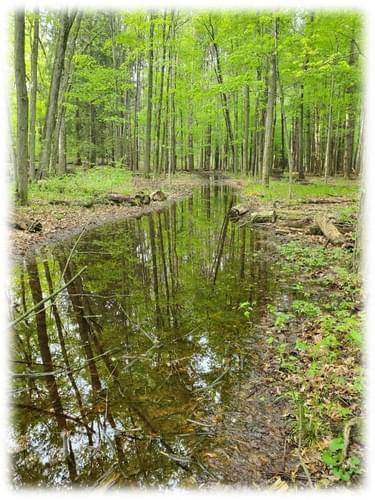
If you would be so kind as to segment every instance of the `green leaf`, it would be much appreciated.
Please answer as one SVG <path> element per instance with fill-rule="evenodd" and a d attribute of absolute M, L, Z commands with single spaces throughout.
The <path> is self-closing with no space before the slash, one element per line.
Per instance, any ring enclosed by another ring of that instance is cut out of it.
<path fill-rule="evenodd" d="M 354 455 L 350 457 L 349 461 L 351 465 L 355 466 L 360 465 L 361 460 L 360 459 L 358 456 Z"/>
<path fill-rule="evenodd" d="M 339 437 L 332 440 L 329 445 L 329 450 L 333 452 L 337 451 L 338 450 L 342 450 L 344 446 L 344 441 L 343 437 Z"/>
<path fill-rule="evenodd" d="M 338 462 L 338 458 L 334 455 L 333 455 L 327 450 L 321 454 L 321 460 L 327 465 L 332 466 L 337 464 Z"/>

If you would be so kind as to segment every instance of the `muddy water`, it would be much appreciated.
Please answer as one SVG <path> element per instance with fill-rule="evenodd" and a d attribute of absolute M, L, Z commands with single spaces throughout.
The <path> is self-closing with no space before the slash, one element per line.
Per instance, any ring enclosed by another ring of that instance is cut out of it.
<path fill-rule="evenodd" d="M 113 486 L 168 487 L 205 484 L 212 481 L 226 482 L 209 468 L 210 451 L 220 446 L 220 432 L 217 424 L 222 421 L 256 368 L 259 352 L 266 348 L 266 335 L 262 341 L 252 336 L 271 304 L 280 307 L 288 301 L 288 285 L 282 282 L 277 263 L 272 257 L 272 243 L 266 232 L 229 223 L 225 216 L 236 196 L 230 187 L 212 184 L 197 190 L 191 198 L 180 201 L 157 213 L 104 226 L 83 234 L 76 245 L 77 237 L 30 259 L 14 271 L 13 301 L 17 316 L 63 285 L 71 282 L 59 295 L 52 306 L 48 303 L 38 314 L 17 325 L 13 332 L 11 401 L 12 407 L 11 451 L 12 455 L 12 483 L 17 486 Z M 86 266 L 85 270 L 71 281 Z"/>

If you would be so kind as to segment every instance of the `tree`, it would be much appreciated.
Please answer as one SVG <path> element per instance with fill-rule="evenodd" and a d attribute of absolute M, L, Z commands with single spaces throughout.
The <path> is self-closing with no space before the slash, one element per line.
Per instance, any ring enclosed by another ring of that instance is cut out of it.
<path fill-rule="evenodd" d="M 16 144 L 16 180 L 17 186 L 16 188 L 18 201 L 22 205 L 26 205 L 28 201 L 28 97 L 26 83 L 25 54 L 25 11 L 21 9 L 15 13 L 14 37 L 15 63 L 15 75 L 17 108 L 17 121 Z"/>
<path fill-rule="evenodd" d="M 69 33 L 77 13 L 68 14 L 65 10 L 61 15 L 60 20 L 61 24 L 58 35 L 52 73 L 47 110 L 44 133 L 43 145 L 40 162 L 40 168 L 38 176 L 40 178 L 48 172 L 50 164 L 50 159 L 52 144 L 52 140 L 56 124 L 58 100 L 59 96 L 61 79 L 63 71 L 65 54 Z"/>
<path fill-rule="evenodd" d="M 151 149 L 152 117 L 152 110 L 153 106 L 152 102 L 153 90 L 153 76 L 154 54 L 154 50 L 153 46 L 154 40 L 154 22 L 153 15 L 152 12 L 150 16 L 149 37 L 148 66 L 148 75 L 147 98 L 147 113 L 146 124 L 145 147 L 144 172 L 147 177 L 150 172 Z"/>
<path fill-rule="evenodd" d="M 29 141 L 30 165 L 30 176 L 33 180 L 35 177 L 35 159 L 36 125 L 36 109 L 37 99 L 38 77 L 38 73 L 37 69 L 38 63 L 39 37 L 39 11 L 37 8 L 34 13 L 33 30 L 33 36 L 31 54 L 31 68 L 30 111 Z"/>
<path fill-rule="evenodd" d="M 269 183 L 270 171 L 272 165 L 273 141 L 274 129 L 273 124 L 274 114 L 274 110 L 276 99 L 276 54 L 277 24 L 278 22 L 276 17 L 273 21 L 273 35 L 274 41 L 269 64 L 268 89 L 268 94 L 266 111 L 265 132 L 263 156 L 262 175 L 262 181 L 264 185 L 268 187 Z"/>

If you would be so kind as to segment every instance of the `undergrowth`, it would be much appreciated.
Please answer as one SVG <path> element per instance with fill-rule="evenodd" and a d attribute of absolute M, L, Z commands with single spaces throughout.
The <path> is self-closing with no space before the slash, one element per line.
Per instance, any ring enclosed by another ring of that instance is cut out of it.
<path fill-rule="evenodd" d="M 359 185 L 358 181 L 354 181 L 337 178 L 326 184 L 323 179 L 314 178 L 309 180 L 310 184 L 303 184 L 293 183 L 291 197 L 293 199 L 299 199 L 314 198 L 332 196 L 342 196 L 352 198 L 356 196 L 359 189 Z M 271 180 L 268 188 L 260 184 L 256 184 L 253 180 L 249 181 L 245 190 L 246 195 L 258 195 L 269 201 L 282 200 L 287 200 L 289 193 L 289 186 L 287 178 L 282 180 Z"/>
<path fill-rule="evenodd" d="M 124 168 L 108 167 L 93 167 L 95 168 L 84 170 L 79 170 L 75 173 L 59 177 L 55 176 L 44 179 L 30 184 L 29 195 L 31 203 L 37 199 L 49 201 L 52 200 L 77 200 L 87 201 L 102 194 L 110 192 L 115 192 L 123 194 L 130 193 L 134 190 L 132 182 L 132 173 Z"/>
<path fill-rule="evenodd" d="M 295 444 L 303 455 L 317 482 L 322 485 L 357 482 L 362 472 L 361 419 L 361 403 L 364 376 L 361 360 L 363 315 L 361 311 L 360 280 L 358 273 L 351 269 L 352 256 L 346 249 L 331 247 L 325 249 L 319 245 L 311 245 L 298 241 L 292 241 L 279 246 L 283 271 L 287 273 L 293 281 L 294 298 L 289 305 L 288 310 L 279 311 L 273 306 L 268 306 L 273 322 L 273 333 L 267 340 L 276 350 L 282 375 L 290 389 L 287 395 L 294 409 L 295 435 Z"/>

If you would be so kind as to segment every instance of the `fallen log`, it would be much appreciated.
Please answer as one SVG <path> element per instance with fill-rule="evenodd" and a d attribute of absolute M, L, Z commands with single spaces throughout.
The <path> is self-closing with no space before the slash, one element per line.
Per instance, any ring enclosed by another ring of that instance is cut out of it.
<path fill-rule="evenodd" d="M 151 193 L 150 197 L 152 201 L 165 201 L 167 198 L 166 194 L 162 191 L 160 190 L 158 190 Z"/>
<path fill-rule="evenodd" d="M 270 222 L 273 223 L 277 220 L 277 215 L 275 210 L 269 210 L 267 211 L 262 211 L 251 213 L 249 220 L 250 223 L 266 223 Z"/>
<path fill-rule="evenodd" d="M 54 199 L 47 202 L 51 205 L 62 205 L 66 206 L 71 205 L 71 202 L 70 202 L 66 200 L 62 200 Z"/>
<path fill-rule="evenodd" d="M 134 197 L 135 202 L 139 205 L 142 205 L 149 204 L 151 200 L 150 196 L 142 192 L 138 192 Z"/>
<path fill-rule="evenodd" d="M 354 199 L 351 199 L 342 197 L 342 198 L 336 197 L 338 198 L 316 198 L 299 200 L 301 204 L 332 204 L 350 202 L 354 202 L 358 200 Z"/>
<path fill-rule="evenodd" d="M 301 211 L 291 210 L 279 210 L 278 213 L 278 219 L 280 220 L 291 221 L 295 221 L 303 219 L 310 219 L 311 221 L 311 217 L 307 216 L 305 212 Z"/>
<path fill-rule="evenodd" d="M 315 224 L 311 224 L 309 228 L 308 226 L 307 232 L 308 234 L 315 235 L 321 235 L 323 234 L 320 228 L 320 227 Z"/>
<path fill-rule="evenodd" d="M 344 242 L 344 236 L 337 228 L 329 219 L 326 215 L 321 214 L 317 214 L 314 219 L 315 223 L 319 228 L 328 241 L 333 244 L 339 244 Z"/>
<path fill-rule="evenodd" d="M 249 212 L 250 208 L 251 207 L 241 204 L 239 204 L 232 207 L 231 208 L 228 213 L 228 214 L 230 218 L 235 218 L 240 217 L 244 215 Z"/>
<path fill-rule="evenodd" d="M 299 219 L 285 219 L 281 221 L 281 225 L 289 227 L 300 228 L 302 228 L 309 225 L 311 222 L 311 218 L 305 217 L 307 218 Z"/>
<path fill-rule="evenodd" d="M 112 194 L 107 194 L 106 197 L 109 201 L 114 203 L 119 204 L 127 203 L 133 206 L 137 205 L 137 201 L 132 197 L 114 193 L 110 193 Z"/>

